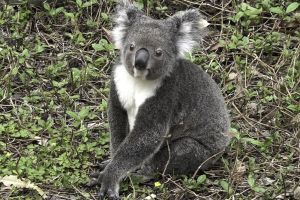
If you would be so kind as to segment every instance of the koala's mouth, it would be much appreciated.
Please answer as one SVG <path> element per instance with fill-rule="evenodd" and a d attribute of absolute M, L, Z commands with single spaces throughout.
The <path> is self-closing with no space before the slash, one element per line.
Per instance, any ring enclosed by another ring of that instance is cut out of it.
<path fill-rule="evenodd" d="M 135 68 L 133 68 L 133 76 L 136 78 L 140 78 L 144 80 L 145 80 L 147 76 L 149 73 L 149 69 L 140 70 Z"/>

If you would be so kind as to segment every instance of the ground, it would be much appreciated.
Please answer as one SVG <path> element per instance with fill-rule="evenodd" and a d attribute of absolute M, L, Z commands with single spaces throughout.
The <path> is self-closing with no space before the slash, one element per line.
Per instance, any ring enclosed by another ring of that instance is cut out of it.
<path fill-rule="evenodd" d="M 18 179 L 24 181 L 29 180 L 47 194 L 48 199 L 97 199 L 97 189 L 85 187 L 89 174 L 97 169 L 97 165 L 108 157 L 109 137 L 107 118 L 107 101 L 110 72 L 112 66 L 117 60 L 118 52 L 111 43 L 112 14 L 116 5 L 114 1 L 77 0 L 73 1 L 69 0 L 55 7 L 47 3 L 41 8 L 35 8 L 26 4 L 16 6 L 0 4 L 0 179 L 9 175 L 16 175 Z M 147 14 L 156 18 L 165 18 L 177 11 L 196 7 L 206 16 L 210 24 L 208 34 L 201 49 L 187 57 L 206 70 L 222 88 L 232 119 L 231 132 L 233 140 L 218 164 L 213 169 L 188 176 L 164 176 L 145 184 L 139 184 L 131 179 L 124 182 L 121 188 L 122 199 L 143 199 L 151 194 L 160 199 L 300 199 L 300 144 L 300 102 L 300 6 L 297 0 L 289 1 L 278 0 L 230 1 L 213 0 L 209 1 L 197 1 L 181 0 L 169 1 L 149 0 L 136 2 L 137 7 L 146 9 Z M 0 196 L 4 199 L 42 199 L 35 188 L 13 187 L 0 183 Z"/>

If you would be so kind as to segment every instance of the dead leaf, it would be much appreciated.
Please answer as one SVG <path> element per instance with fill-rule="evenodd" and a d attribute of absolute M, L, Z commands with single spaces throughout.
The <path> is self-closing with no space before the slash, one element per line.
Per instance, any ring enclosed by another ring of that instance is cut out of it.
<path fill-rule="evenodd" d="M 300 113 L 298 113 L 292 120 L 291 122 L 294 124 L 300 124 Z"/>
<path fill-rule="evenodd" d="M 38 136 L 35 136 L 34 138 L 38 143 L 38 144 L 43 146 L 47 146 L 48 142 L 48 139 L 47 138 L 43 138 Z"/>
<path fill-rule="evenodd" d="M 247 102 L 246 108 L 247 112 L 251 115 L 256 115 L 258 110 L 258 106 L 257 103 L 253 102 L 249 102 L 248 104 Z"/>
<path fill-rule="evenodd" d="M 266 178 L 262 178 L 264 179 L 262 180 L 265 186 L 266 185 L 273 185 L 271 184 L 275 182 L 275 180 L 268 177 L 264 177 Z"/>
<path fill-rule="evenodd" d="M 300 186 L 298 186 L 294 191 L 294 197 L 296 200 L 300 200 Z"/>
<path fill-rule="evenodd" d="M 214 51 L 220 48 L 221 47 L 220 43 L 217 43 L 213 44 L 208 48 L 210 51 Z"/>
<path fill-rule="evenodd" d="M 243 178 L 244 175 L 246 171 L 246 167 L 244 163 L 241 161 L 237 159 L 235 163 L 235 165 L 232 173 L 233 181 L 237 183 L 242 182 Z"/>
<path fill-rule="evenodd" d="M 237 73 L 232 72 L 232 74 L 231 72 L 228 76 L 228 80 L 230 81 L 233 80 L 237 77 Z"/>
<path fill-rule="evenodd" d="M 7 175 L 9 176 L 0 177 L 0 183 L 2 183 L 5 185 L 3 186 L 11 187 L 13 186 L 19 188 L 25 188 L 32 189 L 36 190 L 39 194 L 41 196 L 44 198 L 47 198 L 46 194 L 42 190 L 42 189 L 37 186 L 29 181 L 24 179 L 25 180 L 18 179 L 18 177 L 14 175 Z"/>

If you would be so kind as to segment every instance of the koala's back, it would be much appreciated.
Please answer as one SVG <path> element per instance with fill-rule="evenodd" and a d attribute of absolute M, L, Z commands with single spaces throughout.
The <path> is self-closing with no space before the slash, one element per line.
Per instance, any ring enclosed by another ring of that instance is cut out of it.
<path fill-rule="evenodd" d="M 225 135 L 228 131 L 230 122 L 227 109 L 221 92 L 218 86 L 215 82 L 203 69 L 187 60 L 181 59 L 178 62 L 176 76 L 179 76 L 177 80 L 179 81 L 178 86 L 178 100 L 174 116 L 172 121 L 173 125 L 180 135 L 188 132 L 193 137 L 200 140 L 217 144 L 219 139 L 222 144 L 227 136 Z M 223 147 L 225 145 L 219 145 Z"/>

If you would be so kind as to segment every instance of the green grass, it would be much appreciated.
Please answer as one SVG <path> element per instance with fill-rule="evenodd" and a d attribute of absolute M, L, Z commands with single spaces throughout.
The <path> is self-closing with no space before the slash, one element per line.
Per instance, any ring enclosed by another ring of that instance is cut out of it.
<path fill-rule="evenodd" d="M 114 1 L 70 1 L 54 8 L 51 4 L 44 4 L 43 8 L 36 9 L 26 4 L 14 6 L 0 4 L 0 178 L 9 175 L 17 175 L 20 179 L 29 180 L 40 187 L 50 197 L 61 199 L 95 199 L 97 190 L 84 187 L 90 173 L 97 169 L 97 164 L 108 157 L 109 137 L 106 110 L 110 70 L 118 55 L 110 41 L 109 31 L 112 27 L 111 15 L 115 6 Z M 220 161 L 215 167 L 196 176 L 167 176 L 143 185 L 129 180 L 122 184 L 121 194 L 124 199 L 141 199 L 151 194 L 155 194 L 160 199 L 293 199 L 295 189 L 300 186 L 300 127 L 300 6 L 295 1 L 271 0 L 258 0 L 241 3 L 237 1 L 197 1 L 180 0 L 172 1 L 159 1 L 149 0 L 147 10 L 150 16 L 162 18 L 172 15 L 175 11 L 184 10 L 192 7 L 197 8 L 210 20 L 210 32 L 204 43 L 204 48 L 191 55 L 190 59 L 208 71 L 221 87 L 231 113 L 233 139 L 230 146 Z M 0 189 L 0 196 L 5 199 L 41 199 L 36 190 L 12 187 L 6 187 L 2 185 Z M 143 7 L 143 1 L 139 1 L 136 5 Z"/>

